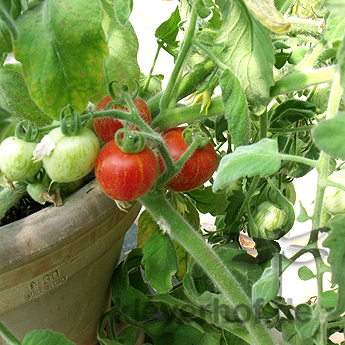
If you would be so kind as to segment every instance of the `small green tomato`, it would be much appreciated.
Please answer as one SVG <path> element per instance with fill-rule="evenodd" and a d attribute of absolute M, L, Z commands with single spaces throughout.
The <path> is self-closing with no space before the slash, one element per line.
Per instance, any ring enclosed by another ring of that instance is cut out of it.
<path fill-rule="evenodd" d="M 264 201 L 258 206 L 253 218 L 254 221 L 257 226 L 259 233 L 263 238 L 270 238 L 272 237 L 270 233 L 275 231 L 276 229 L 281 227 L 284 221 L 286 213 L 284 210 L 278 208 L 268 201 Z"/>
<path fill-rule="evenodd" d="M 334 187 L 327 187 L 324 196 L 323 205 L 327 212 L 333 215 L 345 213 L 345 192 Z M 340 184 L 345 185 L 345 169 L 336 171 L 328 177 L 329 179 Z"/>
<path fill-rule="evenodd" d="M 99 140 L 93 131 L 85 127 L 78 135 L 70 136 L 63 136 L 60 127 L 51 131 L 48 135 L 51 138 L 55 145 L 51 153 L 43 158 L 43 165 L 47 173 L 53 182 L 71 182 L 82 178 L 88 174 L 94 167 L 100 148 Z"/>
<path fill-rule="evenodd" d="M 33 152 L 35 149 L 37 144 L 33 142 L 27 142 L 12 136 L 7 138 L 1 143 L 0 148 L 0 169 L 4 176 L 8 179 L 12 181 L 24 181 L 33 177 L 38 173 L 42 166 L 42 162 L 33 162 Z"/>

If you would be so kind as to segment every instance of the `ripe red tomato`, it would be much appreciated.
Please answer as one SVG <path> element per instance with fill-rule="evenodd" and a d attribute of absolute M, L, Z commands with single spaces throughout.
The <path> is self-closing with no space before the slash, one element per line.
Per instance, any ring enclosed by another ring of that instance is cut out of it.
<path fill-rule="evenodd" d="M 167 185 L 175 191 L 182 192 L 186 192 L 197 188 L 201 186 L 210 179 L 217 168 L 218 160 L 216 152 L 211 143 L 209 142 L 204 148 L 197 148 L 185 163 L 179 173 L 172 178 Z M 178 161 L 179 159 L 187 149 L 188 145 L 186 144 L 182 135 L 184 128 L 178 127 L 169 130 L 163 133 L 163 138 L 167 148 L 174 162 Z M 165 167 L 162 159 L 160 157 L 159 162 L 160 169 L 163 173 Z"/>
<path fill-rule="evenodd" d="M 156 180 L 158 172 L 158 163 L 157 158 L 153 151 L 146 146 L 138 153 L 125 153 L 119 148 L 114 140 L 107 143 L 101 150 L 97 159 L 95 167 L 95 175 L 98 182 L 104 192 L 113 199 L 120 201 L 128 201 L 136 199 L 146 193 L 152 187 Z"/>
<path fill-rule="evenodd" d="M 94 118 L 93 122 L 95 130 L 100 139 L 105 143 L 106 143 L 114 139 L 114 136 L 117 130 L 123 128 L 123 125 L 120 120 L 113 118 Z M 133 102 L 136 107 L 138 112 L 140 116 L 147 124 L 151 124 L 151 115 L 150 110 L 146 103 L 142 100 L 136 97 Z M 112 100 L 109 94 L 101 100 L 96 107 L 96 111 L 105 110 L 108 103 Z M 111 109 L 120 109 L 118 110 L 128 111 L 128 109 L 117 105 L 111 107 Z"/>

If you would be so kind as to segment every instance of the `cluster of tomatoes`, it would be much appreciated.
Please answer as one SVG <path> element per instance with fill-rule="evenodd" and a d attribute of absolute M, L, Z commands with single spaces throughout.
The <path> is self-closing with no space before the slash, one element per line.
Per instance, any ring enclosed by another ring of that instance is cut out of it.
<path fill-rule="evenodd" d="M 128 201 L 137 199 L 153 187 L 157 179 L 166 169 L 164 162 L 154 144 L 148 145 L 144 144 L 143 148 L 135 152 L 127 152 L 120 147 L 115 139 L 115 133 L 124 127 L 123 121 L 109 117 L 96 117 L 93 121 L 94 131 L 86 127 L 77 134 L 73 135 L 64 135 L 59 127 L 52 130 L 39 144 L 14 137 L 7 138 L 0 144 L 0 172 L 10 181 L 33 181 L 43 169 L 46 176 L 37 182 L 29 182 L 28 187 L 31 195 L 40 193 L 48 188 L 52 183 L 63 184 L 79 181 L 94 169 L 97 181 L 105 193 L 112 198 L 119 201 Z M 167 184 L 171 189 L 181 192 L 189 191 L 201 186 L 210 179 L 217 167 L 218 163 L 217 153 L 209 141 L 205 146 L 196 149 L 183 165 L 181 169 Z M 178 127 L 169 130 L 161 134 L 173 162 L 177 162 L 189 147 L 182 135 L 184 128 Z M 151 120 L 150 111 L 146 103 L 139 98 L 135 98 L 133 102 L 141 118 L 150 126 Z M 107 96 L 100 101 L 96 108 L 97 111 L 105 110 L 108 103 L 112 101 L 111 97 Z M 110 107 L 128 112 L 126 108 L 114 105 Z M 134 135 L 138 129 L 132 127 Z M 36 202 L 40 200 L 37 194 Z M 105 144 L 102 146 L 100 140 Z"/>
<path fill-rule="evenodd" d="M 94 127 L 97 134 L 102 141 L 106 143 L 99 153 L 95 166 L 95 174 L 97 180 L 104 192 L 115 200 L 124 201 L 129 201 L 140 197 L 153 187 L 158 177 L 165 169 L 165 165 L 159 153 L 155 152 L 154 148 L 146 146 L 139 152 L 131 153 L 127 153 L 119 148 L 114 138 L 116 132 L 124 126 L 118 119 L 109 118 L 94 118 Z M 215 150 L 209 141 L 207 145 L 201 148 L 197 148 L 185 163 L 180 171 L 168 182 L 168 186 L 175 191 L 184 192 L 198 188 L 211 178 L 218 165 L 218 158 Z M 177 127 L 162 133 L 163 139 L 173 161 L 177 162 L 186 151 L 188 146 L 182 135 L 184 127 Z M 134 103 L 141 118 L 150 126 L 151 121 L 151 116 L 149 108 L 143 100 L 135 98 Z M 97 110 L 104 110 L 111 99 L 108 95 L 97 105 Z"/>

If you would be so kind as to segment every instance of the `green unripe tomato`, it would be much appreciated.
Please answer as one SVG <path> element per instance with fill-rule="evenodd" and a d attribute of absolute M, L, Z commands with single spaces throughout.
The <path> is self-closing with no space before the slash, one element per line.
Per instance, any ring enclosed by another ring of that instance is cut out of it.
<path fill-rule="evenodd" d="M 345 192 L 334 187 L 327 187 L 324 196 L 323 205 L 327 212 L 333 215 L 345 213 Z M 329 179 L 340 184 L 345 185 L 345 169 L 336 171 L 328 177 Z"/>
<path fill-rule="evenodd" d="M 0 169 L 6 178 L 10 179 L 12 181 L 24 181 L 33 177 L 38 173 L 42 166 L 42 162 L 33 162 L 33 152 L 35 149 L 37 144 L 33 142 L 27 142 L 12 136 L 7 138 L 1 143 L 0 148 Z"/>
<path fill-rule="evenodd" d="M 48 134 L 56 146 L 49 155 L 43 158 L 43 165 L 47 173 L 53 182 L 60 182 L 62 183 L 75 181 L 84 177 L 93 169 L 100 149 L 99 141 L 94 132 L 89 129 L 85 128 L 77 135 L 71 136 L 63 136 L 60 127 L 54 129 Z"/>
<path fill-rule="evenodd" d="M 277 228 L 281 227 L 284 221 L 286 213 L 284 210 L 278 208 L 268 201 L 264 201 L 258 206 L 253 216 L 253 219 L 258 228 L 259 234 L 263 238 L 269 239 L 274 236 L 269 233 L 274 232 Z"/>

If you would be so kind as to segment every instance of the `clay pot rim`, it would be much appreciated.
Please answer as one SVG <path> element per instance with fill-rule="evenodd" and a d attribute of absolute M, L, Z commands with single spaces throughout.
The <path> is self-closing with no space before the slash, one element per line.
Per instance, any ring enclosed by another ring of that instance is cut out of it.
<path fill-rule="evenodd" d="M 0 228 L 0 274 L 4 273 L 34 261 L 64 246 L 68 243 L 82 236 L 107 218 L 109 215 L 118 212 L 120 220 L 126 214 L 117 207 L 115 202 L 104 193 L 99 186 L 96 180 L 93 180 L 70 196 L 66 198 L 63 206 L 59 207 L 50 206 L 27 217 L 1 227 Z M 79 217 L 75 217 L 78 212 Z"/>

